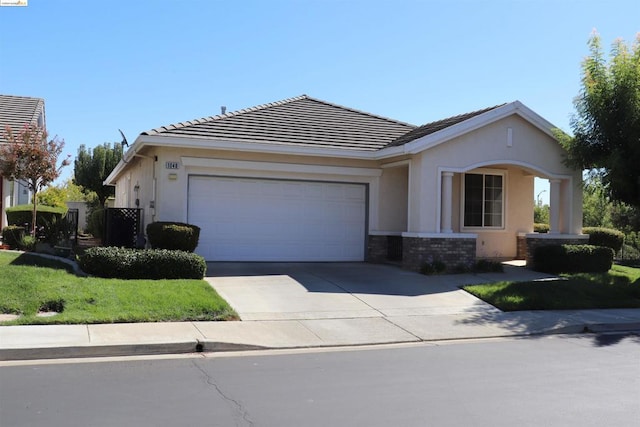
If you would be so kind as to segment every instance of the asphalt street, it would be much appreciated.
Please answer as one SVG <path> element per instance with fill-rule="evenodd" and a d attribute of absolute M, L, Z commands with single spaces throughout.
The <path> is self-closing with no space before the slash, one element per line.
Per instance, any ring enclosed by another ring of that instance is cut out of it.
<path fill-rule="evenodd" d="M 203 354 L 173 359 L 136 359 L 116 361 L 70 361 L 66 363 L 33 362 L 26 364 L 4 363 L 0 368 L 0 426 L 251 426 L 541 426 L 638 426 L 640 419 L 640 336 L 632 335 L 592 335 L 493 340 L 442 344 L 423 344 L 280 353 Z"/>

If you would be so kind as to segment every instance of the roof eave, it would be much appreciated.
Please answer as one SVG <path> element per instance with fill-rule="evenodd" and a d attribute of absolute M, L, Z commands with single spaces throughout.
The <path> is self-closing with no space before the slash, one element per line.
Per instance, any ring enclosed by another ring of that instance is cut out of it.
<path fill-rule="evenodd" d="M 378 154 L 380 150 L 367 151 L 355 149 L 338 149 L 301 146 L 267 144 L 259 142 L 243 142 L 202 138 L 150 135 L 140 134 L 114 169 L 104 181 L 104 185 L 115 185 L 117 179 L 126 168 L 128 163 L 142 148 L 147 146 L 214 149 L 276 154 L 296 155 L 320 157 L 331 157 L 366 160 L 375 160 L 379 158 Z"/>

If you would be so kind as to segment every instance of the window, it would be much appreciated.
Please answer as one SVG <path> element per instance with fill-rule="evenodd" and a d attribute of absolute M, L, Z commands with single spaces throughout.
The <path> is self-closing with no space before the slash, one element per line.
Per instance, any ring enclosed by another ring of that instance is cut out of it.
<path fill-rule="evenodd" d="M 503 228 L 503 207 L 504 203 L 503 180 L 503 175 L 491 174 L 465 174 L 464 181 L 464 227 L 478 227 Z"/>

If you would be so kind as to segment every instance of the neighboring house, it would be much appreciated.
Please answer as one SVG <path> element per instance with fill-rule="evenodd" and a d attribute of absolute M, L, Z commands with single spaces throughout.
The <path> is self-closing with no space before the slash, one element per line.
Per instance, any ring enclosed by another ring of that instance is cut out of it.
<path fill-rule="evenodd" d="M 6 126 L 10 126 L 14 132 L 19 132 L 25 124 L 35 125 L 45 128 L 46 126 L 44 100 L 40 98 L 6 95 L 0 95 L 0 143 L 7 143 L 5 136 L 5 130 Z M 0 229 L 5 227 L 7 224 L 5 209 L 12 206 L 29 203 L 31 198 L 31 193 L 25 183 L 20 181 L 15 182 L 0 175 Z"/>
<path fill-rule="evenodd" d="M 417 126 L 303 96 L 224 114 L 162 127 L 141 133 L 104 183 L 116 186 L 116 207 L 143 207 L 145 224 L 154 221 L 182 221 L 202 227 L 197 252 L 210 261 L 370 261 L 401 260 L 404 267 L 417 270 L 424 261 L 440 259 L 450 267 L 473 262 L 476 257 L 519 258 L 541 241 L 580 242 L 582 223 L 581 173 L 568 168 L 562 163 L 563 150 L 553 136 L 551 124 L 518 101 Z M 551 233 L 544 236 L 533 233 L 534 180 L 536 176 L 550 180 Z"/>

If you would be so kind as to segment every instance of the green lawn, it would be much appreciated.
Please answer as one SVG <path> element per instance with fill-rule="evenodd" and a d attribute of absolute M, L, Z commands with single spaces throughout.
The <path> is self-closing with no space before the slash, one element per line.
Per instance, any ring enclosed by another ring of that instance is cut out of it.
<path fill-rule="evenodd" d="M 615 265 L 608 273 L 585 273 L 561 275 L 565 280 L 530 282 L 499 282 L 487 284 L 463 286 L 463 289 L 504 311 L 533 310 L 590 309 L 601 308 L 640 308 L 640 268 L 634 268 Z"/>
<path fill-rule="evenodd" d="M 236 312 L 203 280 L 126 280 L 76 277 L 59 264 L 33 255 L 22 255 L 0 251 L 0 313 L 20 313 L 21 318 L 1 324 L 68 324 L 207 320 L 228 320 L 237 318 Z M 36 313 L 45 307 L 56 311 L 63 310 L 53 317 L 36 317 Z"/>

